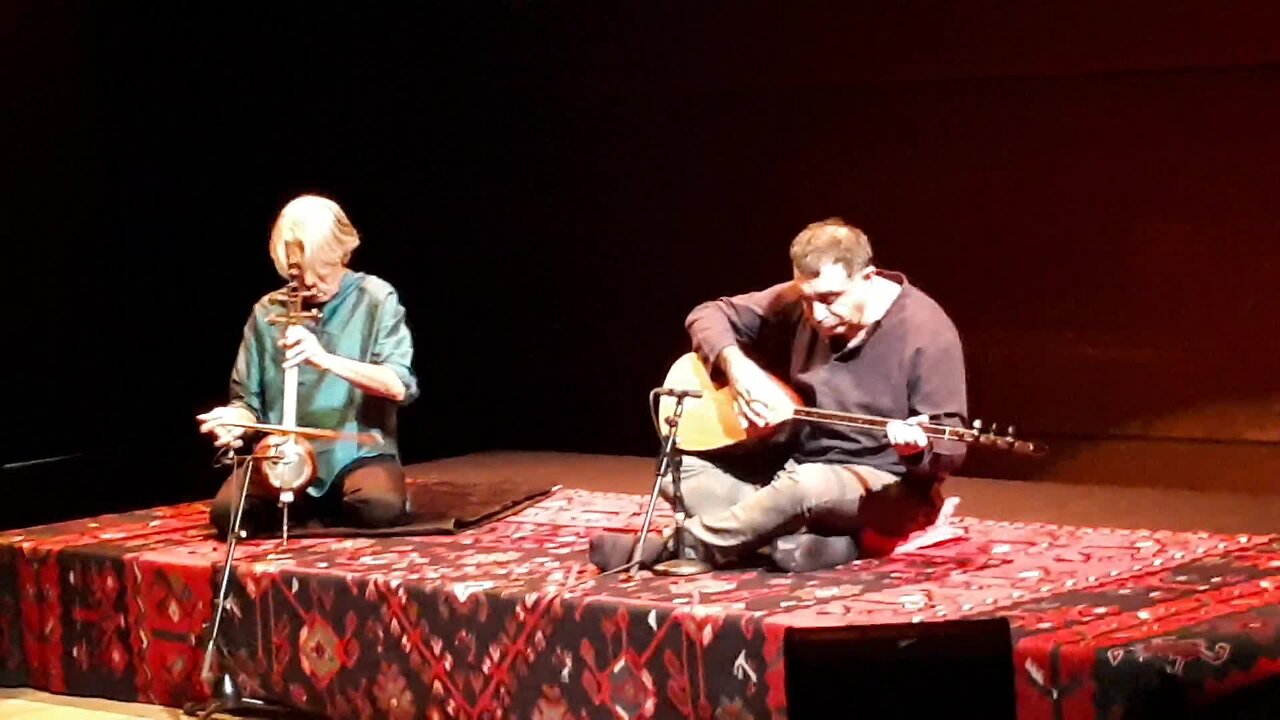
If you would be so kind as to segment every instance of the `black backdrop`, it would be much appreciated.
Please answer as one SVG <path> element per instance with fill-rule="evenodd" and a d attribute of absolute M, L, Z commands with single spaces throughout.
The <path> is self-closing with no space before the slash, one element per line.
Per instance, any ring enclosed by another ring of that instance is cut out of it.
<path fill-rule="evenodd" d="M 264 249 L 275 211 L 297 192 L 324 192 L 342 203 L 365 238 L 353 264 L 398 286 L 416 338 L 424 396 L 402 416 L 407 461 L 502 447 L 647 454 L 656 448 L 644 401 L 686 344 L 681 320 L 695 302 L 786 278 L 786 242 L 806 222 L 838 214 L 867 229 L 883 265 L 904 271 L 951 310 L 967 343 L 974 415 L 1018 421 L 1025 434 L 1095 443 L 1118 437 L 1247 445 L 1279 439 L 1277 365 L 1269 338 L 1276 311 L 1276 168 L 1280 166 L 1280 42 L 1272 3 L 901 3 L 886 5 L 501 3 L 320 10 L 312 4 L 185 6 L 41 2 L 3 5 L 5 208 L 8 409 L 4 444 L 10 525 L 208 496 L 219 480 L 192 416 L 221 401 L 242 325 L 253 299 L 279 284 Z"/>

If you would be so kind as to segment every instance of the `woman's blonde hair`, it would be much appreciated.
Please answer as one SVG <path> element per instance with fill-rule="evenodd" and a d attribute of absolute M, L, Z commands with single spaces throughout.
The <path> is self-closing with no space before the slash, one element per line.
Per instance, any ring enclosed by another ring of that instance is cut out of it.
<path fill-rule="evenodd" d="M 282 277 L 288 278 L 288 259 L 285 243 L 296 238 L 302 242 L 304 250 L 304 264 L 347 264 L 353 251 L 360 243 L 359 235 L 341 207 L 330 199 L 316 195 L 301 195 L 291 201 L 281 210 L 271 231 L 269 250 L 276 268 Z"/>

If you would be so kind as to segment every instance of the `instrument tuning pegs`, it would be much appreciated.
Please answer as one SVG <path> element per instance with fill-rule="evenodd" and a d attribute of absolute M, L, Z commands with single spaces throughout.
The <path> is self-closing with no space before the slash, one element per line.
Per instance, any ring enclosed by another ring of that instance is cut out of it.
<path fill-rule="evenodd" d="M 973 432 L 973 440 L 981 444 L 987 442 L 988 436 L 984 431 L 984 423 L 979 417 L 972 420 L 971 424 Z"/>
<path fill-rule="evenodd" d="M 980 419 L 974 419 L 971 423 L 974 435 L 972 439 L 981 445 L 992 446 L 1022 454 L 1041 456 L 1048 452 L 1048 447 L 1041 443 L 1020 440 L 1015 437 L 1016 429 L 1015 425 L 1009 425 L 1002 435 L 996 423 L 987 423 Z"/>

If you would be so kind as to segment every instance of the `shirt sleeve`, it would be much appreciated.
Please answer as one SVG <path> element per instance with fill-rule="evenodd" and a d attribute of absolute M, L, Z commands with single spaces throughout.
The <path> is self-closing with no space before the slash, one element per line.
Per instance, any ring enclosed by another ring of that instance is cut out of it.
<path fill-rule="evenodd" d="M 230 400 L 229 405 L 243 408 L 251 412 L 258 421 L 262 421 L 263 417 L 261 353 L 260 342 L 255 314 L 251 314 L 244 328 L 243 335 L 231 376 L 229 391 Z"/>
<path fill-rule="evenodd" d="M 370 362 L 389 367 L 401 381 L 405 389 L 405 395 L 399 404 L 407 405 L 416 399 L 420 393 L 418 381 L 412 365 L 414 351 L 413 340 L 405 319 L 406 313 L 394 291 L 384 299 L 379 308 L 377 320 L 377 333 Z"/>
<path fill-rule="evenodd" d="M 794 284 L 789 282 L 779 284 L 764 290 L 716 299 L 700 304 L 691 311 L 686 319 L 686 328 L 692 341 L 694 351 L 699 353 L 709 363 L 714 363 L 725 348 L 735 345 L 751 346 L 760 336 L 765 327 L 788 301 L 794 298 Z"/>
<path fill-rule="evenodd" d="M 931 423 L 960 427 L 965 426 L 968 411 L 965 368 L 962 346 L 956 328 L 948 321 L 942 326 L 933 328 L 912 352 L 908 397 L 911 416 L 928 415 Z M 909 472 L 934 476 L 946 476 L 959 469 L 966 455 L 966 445 L 962 441 L 935 440 L 923 452 L 906 458 Z"/>

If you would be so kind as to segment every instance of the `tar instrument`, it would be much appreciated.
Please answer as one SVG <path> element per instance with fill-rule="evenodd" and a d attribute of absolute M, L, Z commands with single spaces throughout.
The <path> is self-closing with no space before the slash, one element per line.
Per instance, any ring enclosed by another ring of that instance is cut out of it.
<path fill-rule="evenodd" d="M 298 365 L 284 369 L 282 420 L 257 445 L 253 454 L 256 459 L 259 471 L 253 476 L 278 491 L 281 504 L 286 505 L 294 500 L 295 493 L 305 488 L 316 478 L 316 455 L 308 437 L 318 437 L 313 433 L 304 433 L 297 425 Z M 267 322 L 281 327 L 282 338 L 290 326 L 299 325 L 320 318 L 318 310 L 303 310 L 303 300 L 314 296 L 315 292 L 305 288 L 302 273 L 303 246 L 297 239 L 285 242 L 289 283 L 283 290 L 273 294 L 272 298 L 285 304 L 285 311 L 267 318 Z"/>
<path fill-rule="evenodd" d="M 733 388 L 715 378 L 697 353 L 689 353 L 679 358 L 671 367 L 664 382 L 664 389 L 674 391 L 692 391 L 697 394 L 684 396 L 678 425 L 676 446 L 687 452 L 707 452 L 763 439 L 775 432 L 776 427 L 762 427 L 745 422 L 737 407 Z M 996 435 L 994 427 L 984 430 L 982 421 L 974 420 L 972 429 L 924 422 L 918 424 L 928 438 L 978 444 L 1026 455 L 1041 455 L 1048 451 L 1043 444 L 1015 439 L 1011 427 L 1002 435 Z M 793 400 L 796 406 L 791 420 L 819 422 L 882 432 L 893 419 L 866 415 L 804 407 L 798 394 L 783 382 L 771 376 L 772 381 Z M 676 404 L 675 399 L 669 395 L 660 399 L 658 409 L 660 430 L 665 438 Z"/>

